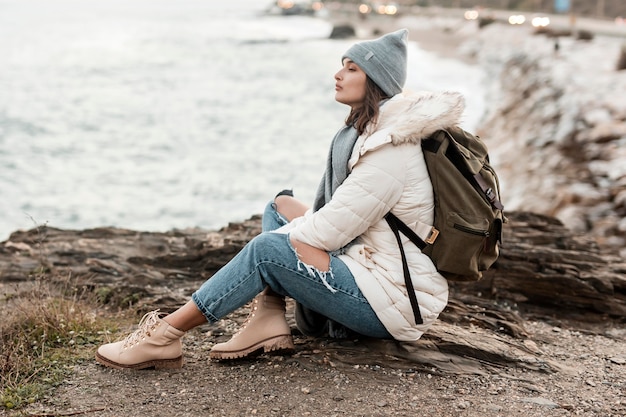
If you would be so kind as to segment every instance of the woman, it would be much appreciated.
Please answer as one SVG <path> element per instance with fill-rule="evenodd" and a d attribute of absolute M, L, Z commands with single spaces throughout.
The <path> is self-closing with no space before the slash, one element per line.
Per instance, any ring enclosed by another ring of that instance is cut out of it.
<path fill-rule="evenodd" d="M 98 363 L 115 368 L 177 368 L 182 366 L 182 336 L 189 330 L 208 321 L 213 323 L 253 299 L 252 310 L 242 329 L 227 342 L 214 345 L 209 356 L 218 360 L 242 358 L 261 350 L 268 352 L 294 349 L 290 329 L 285 318 L 285 295 L 296 300 L 296 324 L 305 335 L 331 334 L 340 335 L 345 329 L 369 337 L 413 341 L 420 338 L 447 304 L 448 286 L 429 258 L 405 238 L 404 247 L 423 323 L 417 324 L 406 290 L 398 244 L 383 216 L 390 211 L 419 233 L 420 226 L 432 225 L 434 209 L 432 188 L 419 142 L 438 130 L 458 124 L 464 107 L 462 96 L 452 93 L 411 95 L 401 94 L 406 75 L 408 30 L 403 29 L 376 39 L 355 44 L 343 56 L 341 69 L 336 73 L 335 100 L 351 107 L 345 126 L 333 138 L 326 169 L 312 209 L 295 199 L 288 191 L 282 192 L 268 205 L 263 217 L 263 232 L 247 244 L 238 255 L 199 288 L 188 303 L 173 313 L 163 317 L 155 311 L 146 315 L 135 332 L 121 341 L 100 346 L 96 354 Z"/>

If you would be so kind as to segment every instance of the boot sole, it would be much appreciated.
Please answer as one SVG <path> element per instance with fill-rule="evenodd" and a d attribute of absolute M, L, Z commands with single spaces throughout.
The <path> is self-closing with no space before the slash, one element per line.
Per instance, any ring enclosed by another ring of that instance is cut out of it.
<path fill-rule="evenodd" d="M 183 362 L 182 354 L 180 357 L 171 359 L 163 359 L 148 361 L 137 364 L 127 365 L 118 363 L 110 360 L 102 356 L 97 352 L 95 356 L 97 362 L 104 366 L 116 369 L 129 369 L 138 370 L 142 369 L 153 368 L 157 370 L 162 369 L 178 369 L 182 368 Z"/>
<path fill-rule="evenodd" d="M 262 349 L 264 353 L 280 353 L 294 351 L 295 349 L 292 336 L 290 335 L 282 335 L 264 340 L 246 348 L 235 351 L 219 351 L 211 350 L 209 355 L 212 360 L 228 360 L 241 359 L 259 354 Z"/>

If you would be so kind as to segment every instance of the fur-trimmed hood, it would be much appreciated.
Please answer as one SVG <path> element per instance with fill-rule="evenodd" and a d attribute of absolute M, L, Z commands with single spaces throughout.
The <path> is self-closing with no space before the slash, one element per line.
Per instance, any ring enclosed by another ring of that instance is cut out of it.
<path fill-rule="evenodd" d="M 418 144 L 421 140 L 430 136 L 438 130 L 455 126 L 459 124 L 465 107 L 464 97 L 459 93 L 453 92 L 436 93 L 398 94 L 382 105 L 377 123 L 371 126 L 366 135 L 376 135 L 381 132 L 395 145 L 406 143 L 413 143 Z"/>

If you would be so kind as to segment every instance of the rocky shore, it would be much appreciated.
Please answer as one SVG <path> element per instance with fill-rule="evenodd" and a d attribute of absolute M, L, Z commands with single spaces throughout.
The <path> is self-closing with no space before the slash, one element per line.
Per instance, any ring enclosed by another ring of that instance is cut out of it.
<path fill-rule="evenodd" d="M 449 305 L 431 330 L 417 343 L 362 339 L 307 338 L 297 332 L 293 318 L 293 303 L 288 302 L 288 317 L 296 343 L 296 353 L 286 356 L 264 356 L 231 364 L 209 362 L 207 353 L 213 345 L 229 339 L 243 323 L 249 311 L 243 307 L 215 325 L 204 325 L 186 334 L 184 341 L 186 366 L 181 370 L 168 373 L 151 371 L 123 372 L 101 368 L 92 359 L 81 363 L 51 397 L 27 408 L 29 416 L 87 414 L 102 416 L 190 416 L 295 415 L 409 416 L 415 408 L 427 406 L 430 415 L 500 416 L 522 413 L 532 416 L 590 415 L 617 416 L 626 413 L 626 330 L 626 266 L 620 257 L 606 255 L 588 238 L 573 234 L 555 219 L 526 212 L 511 212 L 500 259 L 480 283 L 453 285 Z M 33 270 L 45 270 L 47 278 L 91 292 L 99 302 L 96 314 L 114 317 L 117 310 L 134 309 L 137 319 L 148 310 L 170 311 L 188 300 L 191 293 L 225 263 L 260 231 L 260 218 L 256 216 L 242 223 L 235 223 L 217 231 L 194 229 L 157 233 L 108 228 L 75 231 L 43 228 L 15 233 L 0 246 L 0 287 L 6 298 L 0 307 L 8 309 L 16 298 L 29 296 Z"/>
<path fill-rule="evenodd" d="M 541 35 L 524 36 L 487 27 L 475 40 L 465 45 L 467 52 L 475 55 L 480 63 L 492 62 L 488 73 L 500 82 L 491 86 L 489 102 L 493 102 L 480 133 L 490 139 L 491 152 L 504 178 L 504 185 L 510 192 L 508 201 L 511 208 L 520 208 L 557 217 L 573 230 L 593 236 L 601 246 L 626 254 L 626 122 L 626 100 L 622 92 L 626 90 L 626 71 L 616 71 L 623 40 L 598 36 L 591 40 L 579 40 L 569 37 L 559 39 L 559 51 L 554 50 L 555 40 Z M 506 45 L 510 48 L 505 54 L 501 52 Z"/>
<path fill-rule="evenodd" d="M 523 29 L 493 25 L 480 29 L 469 23 L 448 19 L 409 18 L 363 23 L 361 30 L 374 32 L 409 26 L 413 38 L 431 50 L 483 66 L 487 75 L 490 105 L 480 132 L 488 144 L 502 181 L 510 219 L 501 258 L 483 281 L 475 285 L 454 285 L 449 306 L 431 331 L 419 343 L 405 344 L 379 340 L 307 338 L 296 332 L 290 303 L 288 315 L 296 342 L 296 354 L 289 356 L 265 356 L 228 365 L 208 361 L 208 351 L 214 344 L 229 339 L 249 313 L 245 307 L 214 326 L 202 326 L 184 336 L 186 366 L 175 372 L 120 372 L 102 368 L 91 360 L 80 363 L 51 397 L 13 415 L 48 416 L 74 415 L 115 416 L 408 416 L 418 414 L 430 416 L 626 416 L 626 268 L 624 264 L 626 196 L 625 153 L 626 100 L 619 96 L 626 86 L 626 75 L 612 69 L 620 40 L 600 38 L 587 42 L 561 38 L 558 54 L 554 53 L 554 40 Z M 138 320 L 144 312 L 157 308 L 167 311 L 175 308 L 261 230 L 258 215 L 215 231 L 193 229 L 156 233 L 110 228 L 75 231 L 42 228 L 17 232 L 0 245 L 0 288 L 6 296 L 0 307 L 8 308 L 12 297 L 27 296 L 31 271 L 42 269 L 55 279 L 67 280 L 98 295 L 98 314 L 113 316 L 118 309 L 135 309 Z"/>

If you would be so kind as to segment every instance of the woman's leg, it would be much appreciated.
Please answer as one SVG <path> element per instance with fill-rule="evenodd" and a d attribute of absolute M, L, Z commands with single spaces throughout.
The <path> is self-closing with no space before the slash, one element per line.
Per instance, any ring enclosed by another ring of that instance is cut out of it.
<path fill-rule="evenodd" d="M 304 334 L 308 336 L 318 337 L 327 332 L 333 337 L 344 338 L 348 333 L 344 327 L 330 320 L 326 316 L 304 306 L 300 303 L 296 301 L 294 311 L 295 320 L 297 328 Z M 329 257 L 326 252 L 293 240 L 292 244 L 296 250 L 301 260 L 322 270 L 328 266 L 329 262 Z M 290 221 L 297 217 L 304 215 L 308 207 L 299 201 L 286 195 L 280 195 L 276 197 L 274 207 L 278 213 L 286 218 Z"/>
<path fill-rule="evenodd" d="M 273 202 L 268 203 L 263 214 L 262 221 L 262 228 L 263 232 L 275 230 L 297 217 L 304 215 L 308 207 L 303 203 L 283 191 L 277 196 Z M 183 331 L 187 331 L 202 324 L 206 323 L 206 319 L 194 302 L 191 300 L 182 307 L 164 318 L 165 321 L 174 327 Z"/>
<path fill-rule="evenodd" d="M 268 204 L 265 209 L 262 219 L 262 231 L 271 231 L 277 229 L 297 217 L 304 215 L 308 207 L 303 203 L 293 197 L 286 194 L 276 196 L 275 201 Z M 206 319 L 194 302 L 191 300 L 182 307 L 164 318 L 165 321 L 174 327 L 183 331 L 187 331 L 195 327 L 206 323 Z"/>
<path fill-rule="evenodd" d="M 188 331 L 198 326 L 206 323 L 207 321 L 203 314 L 192 300 L 190 300 L 184 305 L 172 313 L 164 317 L 163 320 L 172 326 L 184 332 Z"/>
<path fill-rule="evenodd" d="M 267 286 L 280 295 L 292 297 L 306 307 L 322 312 L 328 317 L 363 335 L 384 338 L 388 338 L 389 334 L 379 320 L 356 284 L 352 274 L 344 263 L 337 257 L 327 257 L 331 261 L 323 268 L 319 268 L 298 257 L 288 235 L 268 232 L 261 234 L 248 243 L 236 257 L 202 285 L 191 297 L 198 308 L 210 322 L 214 322 L 247 303 Z"/>
<path fill-rule="evenodd" d="M 296 218 L 304 215 L 309 207 L 300 201 L 291 196 L 284 195 L 280 195 L 275 198 L 274 202 L 274 206 L 275 210 L 283 216 L 289 221 L 291 221 Z"/>
<path fill-rule="evenodd" d="M 304 334 L 308 336 L 318 337 L 327 332 L 333 337 L 343 338 L 347 336 L 348 332 L 343 326 L 339 325 L 318 312 L 305 307 L 300 303 L 296 301 L 294 314 L 297 328 Z M 270 207 L 274 209 L 272 214 L 267 209 L 263 219 L 263 231 L 274 230 L 284 224 L 286 220 L 290 221 L 297 217 L 304 215 L 306 211 L 309 207 L 303 203 L 294 198 L 290 190 L 284 190 L 276 196 L 274 203 Z M 296 241 L 291 242 L 301 259 L 305 262 L 322 269 L 327 268 L 329 261 L 328 254 L 324 251 L 309 246 Z"/>
<path fill-rule="evenodd" d="M 219 360 L 241 358 L 261 349 L 266 352 L 294 350 L 294 345 L 290 328 L 285 316 L 286 310 L 285 297 L 272 291 L 267 285 L 264 290 L 253 299 L 250 308 L 250 314 L 238 332 L 228 341 L 213 346 L 210 353 L 211 358 Z M 262 220 L 262 228 L 264 232 L 274 231 L 295 218 L 304 215 L 308 207 L 294 198 L 291 190 L 283 190 L 276 196 L 274 201 L 267 205 Z"/>
<path fill-rule="evenodd" d="M 246 245 L 240 253 L 201 286 L 192 296 L 192 300 L 164 320 L 154 313 L 141 323 L 139 329 L 123 341 L 105 345 L 99 348 L 96 357 L 99 363 L 117 368 L 182 367 L 182 348 L 179 340 L 185 331 L 207 321 L 214 322 L 247 303 L 268 286 L 275 292 L 283 296 L 290 296 L 307 308 L 317 311 L 363 335 L 386 338 L 390 336 L 358 288 L 350 271 L 338 257 L 330 257 L 325 252 L 299 258 L 295 248 L 288 235 L 270 232 L 264 232 Z M 276 211 L 274 205 L 269 205 L 268 212 Z M 302 250 L 307 249 L 294 242 Z M 320 258 L 325 261 L 317 263 Z"/>

